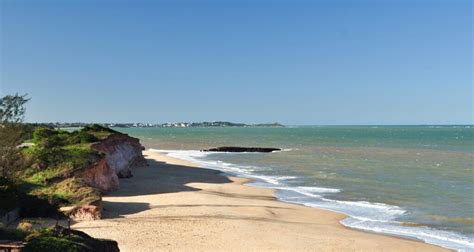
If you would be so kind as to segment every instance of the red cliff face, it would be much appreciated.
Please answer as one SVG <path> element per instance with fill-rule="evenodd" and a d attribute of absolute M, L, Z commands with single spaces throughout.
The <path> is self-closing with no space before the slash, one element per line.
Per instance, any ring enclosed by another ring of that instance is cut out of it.
<path fill-rule="evenodd" d="M 145 166 L 148 164 L 142 154 L 143 147 L 137 138 L 134 138 L 124 134 L 114 134 L 101 141 L 92 145 L 92 149 L 105 154 L 105 158 L 88 168 L 82 171 L 80 176 L 90 185 L 99 189 L 104 192 L 113 190 L 119 188 L 119 182 L 118 178 L 127 178 L 132 176 L 132 169 L 138 167 Z"/>
<path fill-rule="evenodd" d="M 96 188 L 103 192 L 111 191 L 119 188 L 119 179 L 114 169 L 109 166 L 105 158 L 95 164 L 80 172 L 79 176 L 83 178 L 87 184 Z"/>

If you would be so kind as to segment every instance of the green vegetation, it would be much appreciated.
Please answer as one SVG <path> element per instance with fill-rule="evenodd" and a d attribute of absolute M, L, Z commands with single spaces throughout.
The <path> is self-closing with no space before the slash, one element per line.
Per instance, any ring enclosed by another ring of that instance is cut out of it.
<path fill-rule="evenodd" d="M 13 209 L 17 206 L 19 202 L 19 198 L 18 191 L 16 185 L 9 180 L 5 178 L 0 178 L 0 214 L 3 214 L 3 212 L 7 212 Z"/>
<path fill-rule="evenodd" d="M 41 127 L 36 129 L 33 133 L 33 143 L 34 143 L 45 148 L 51 148 L 74 144 L 89 143 L 100 141 L 98 137 L 88 132 L 93 132 L 90 130 L 85 131 L 85 128 L 79 131 L 70 132 L 63 130 L 56 130 L 49 128 Z"/>
<path fill-rule="evenodd" d="M 56 252 L 71 252 L 114 251 L 118 251 L 118 247 L 116 242 L 110 240 L 96 239 L 80 231 L 67 229 L 59 226 L 53 226 L 55 227 L 42 228 L 30 230 L 29 231 L 17 229 L 0 229 L 0 239 L 4 240 L 19 241 L 25 241 L 26 244 L 22 251 L 29 252 L 45 251 Z"/>
<path fill-rule="evenodd" d="M 22 230 L 18 229 L 0 229 L 0 240 L 7 240 L 20 241 L 25 239 L 28 234 L 28 233 Z"/>
<path fill-rule="evenodd" d="M 76 131 L 71 132 L 49 128 L 44 126 L 28 127 L 29 135 L 33 138 L 29 141 L 34 145 L 21 148 L 15 147 L 20 143 L 22 132 L 17 135 L 10 153 L 16 153 L 15 159 L 10 159 L 5 163 L 3 176 L 0 175 L 0 212 L 7 211 L 20 206 L 20 214 L 24 217 L 57 217 L 62 215 L 56 210 L 64 206 L 76 206 L 88 204 L 100 200 L 101 194 L 99 190 L 88 185 L 83 179 L 74 177 L 75 174 L 101 160 L 105 155 L 92 149 L 90 145 L 118 132 L 98 125 L 90 125 Z M 17 132 L 22 131 L 23 127 L 18 127 Z"/>
<path fill-rule="evenodd" d="M 75 178 L 74 174 L 92 165 L 103 158 L 103 154 L 92 149 L 90 145 L 119 132 L 96 124 L 86 126 L 80 130 L 70 132 L 63 130 L 58 130 L 42 125 L 22 124 L 25 109 L 25 105 L 29 99 L 24 95 L 8 95 L 0 99 L 0 211 L 4 212 L 20 206 L 22 215 L 38 217 L 44 215 L 57 215 L 57 208 L 64 206 L 71 206 L 91 203 L 100 199 L 100 192 L 96 189 L 89 186 L 83 179 Z M 21 148 L 17 146 L 26 141 L 34 145 Z"/>
<path fill-rule="evenodd" d="M 111 129 L 100 125 L 98 124 L 90 124 L 92 125 L 85 126 L 81 131 L 92 135 L 96 137 L 97 139 L 102 140 L 113 134 L 122 134 L 117 131 Z"/>
<path fill-rule="evenodd" d="M 23 165 L 22 169 L 16 169 L 11 173 L 15 178 L 14 183 L 12 179 L 0 179 L 0 209 L 5 211 L 20 205 L 22 215 L 36 217 L 58 216 L 57 209 L 63 206 L 71 206 L 87 204 L 100 200 L 101 195 L 99 190 L 90 186 L 82 179 L 74 177 L 74 173 L 88 167 L 103 158 L 105 155 L 90 148 L 92 144 L 116 133 L 112 130 L 98 125 L 91 125 L 80 130 L 71 132 L 49 128 L 42 126 L 33 129 L 31 134 L 33 146 L 23 148 L 18 151 Z"/>
<path fill-rule="evenodd" d="M 87 126 L 80 130 L 72 132 L 50 128 L 44 126 L 26 125 L 22 123 L 25 110 L 24 104 L 29 100 L 24 96 L 17 95 L 11 96 L 6 96 L 0 99 L 0 216 L 13 209 L 19 208 L 21 217 L 48 217 L 59 218 L 64 216 L 57 210 L 63 206 L 79 206 L 93 203 L 101 199 L 101 194 L 99 190 L 90 186 L 82 179 L 74 176 L 76 172 L 88 167 L 103 158 L 103 154 L 92 149 L 90 145 L 118 132 L 98 125 Z M 118 251 L 117 242 L 95 239 L 82 232 L 72 230 L 59 227 L 34 229 L 31 223 L 25 221 L 20 223 L 19 229 L 8 229 L 0 228 L 0 240 L 25 241 L 26 245 L 21 251 Z M 33 145 L 19 145 L 26 142 Z"/>
<path fill-rule="evenodd" d="M 0 177 L 7 178 L 11 180 L 15 179 L 14 173 L 24 166 L 24 161 L 20 152 L 17 147 L 21 143 L 24 138 L 25 132 L 22 122 L 25 111 L 25 105 L 28 101 L 25 95 L 8 95 L 0 99 L 0 173 Z"/>
<path fill-rule="evenodd" d="M 103 154 L 91 149 L 90 145 L 100 139 L 93 134 L 103 134 L 108 130 L 96 126 L 86 127 L 78 131 L 70 132 L 42 127 L 36 128 L 33 133 L 33 140 L 34 146 L 22 150 L 23 155 L 30 161 L 31 166 L 19 174 L 24 182 L 23 188 L 26 193 L 47 201 L 57 207 L 86 204 L 100 200 L 100 192 L 96 189 L 88 185 L 81 179 L 73 177 L 74 173 L 91 165 L 103 158 Z"/>

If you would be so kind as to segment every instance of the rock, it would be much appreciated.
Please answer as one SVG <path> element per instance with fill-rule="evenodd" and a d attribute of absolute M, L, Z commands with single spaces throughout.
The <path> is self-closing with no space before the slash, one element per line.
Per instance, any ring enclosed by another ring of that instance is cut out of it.
<path fill-rule="evenodd" d="M 115 170 L 110 166 L 105 158 L 94 164 L 86 169 L 76 172 L 76 176 L 83 178 L 86 183 L 98 189 L 103 192 L 111 191 L 119 188 L 119 178 Z"/>
<path fill-rule="evenodd" d="M 281 149 L 277 148 L 271 148 L 253 147 L 216 147 L 218 148 L 214 148 L 203 150 L 200 151 L 209 152 L 254 152 L 258 152 L 267 153 L 275 151 L 281 151 Z"/>
<path fill-rule="evenodd" d="M 77 206 L 61 207 L 59 210 L 65 215 L 76 221 L 87 220 L 97 220 L 101 218 L 102 206 L 101 200 L 87 205 Z"/>
<path fill-rule="evenodd" d="M 143 146 L 140 144 L 138 139 L 129 136 L 125 134 L 113 134 L 108 137 L 104 140 L 98 143 L 92 145 L 91 148 L 98 151 L 106 154 L 105 158 L 109 167 L 113 169 L 118 176 L 126 178 L 131 177 L 131 169 L 142 166 L 147 166 L 146 159 L 143 157 L 142 152 Z"/>
<path fill-rule="evenodd" d="M 143 146 L 140 144 L 138 139 L 129 136 L 125 134 L 116 133 L 99 142 L 92 145 L 92 149 L 105 154 L 105 158 L 87 168 L 75 172 L 75 175 L 84 179 L 89 185 L 97 188 L 103 192 L 113 191 L 119 187 L 119 178 L 128 178 L 132 177 L 132 169 L 138 167 L 147 166 L 147 162 L 142 153 Z"/>

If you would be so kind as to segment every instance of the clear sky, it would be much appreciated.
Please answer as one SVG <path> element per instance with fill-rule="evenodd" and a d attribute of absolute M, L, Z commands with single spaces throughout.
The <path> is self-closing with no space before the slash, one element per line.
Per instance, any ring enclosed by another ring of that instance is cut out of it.
<path fill-rule="evenodd" d="M 1 16 L 1 77 L 0 94 L 28 93 L 32 99 L 27 108 L 27 122 L 152 122 L 225 120 L 237 122 L 279 122 L 287 124 L 473 124 L 473 6 L 470 0 L 431 0 L 271 1 L 258 0 L 248 1 L 143 1 L 81 0 L 43 1 L 0 0 Z"/>

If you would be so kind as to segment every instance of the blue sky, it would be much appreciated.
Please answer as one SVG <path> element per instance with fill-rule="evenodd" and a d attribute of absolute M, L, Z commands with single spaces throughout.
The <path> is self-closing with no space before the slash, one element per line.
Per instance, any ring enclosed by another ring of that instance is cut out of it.
<path fill-rule="evenodd" d="M 72 121 L 99 122 L 153 122 L 225 120 L 239 122 L 279 122 L 287 124 L 473 124 L 472 1 L 410 1 L 406 0 L 368 1 L 113 1 L 86 0 L 44 1 L 0 0 L 1 16 L 0 94 L 27 93 L 32 97 L 26 117 L 29 122 Z"/>

